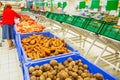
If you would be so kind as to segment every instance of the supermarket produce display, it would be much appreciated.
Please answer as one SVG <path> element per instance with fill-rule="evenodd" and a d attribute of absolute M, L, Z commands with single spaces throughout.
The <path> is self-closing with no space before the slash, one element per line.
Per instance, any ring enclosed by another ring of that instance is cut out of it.
<path fill-rule="evenodd" d="M 59 16 L 54 15 L 56 16 L 56 19 L 52 19 L 54 18 L 54 16 L 52 17 L 50 16 L 55 14 L 56 13 L 48 12 L 49 11 L 45 12 L 44 16 L 45 16 L 50 19 L 63 23 L 67 23 L 77 27 L 82 28 L 91 32 L 95 32 L 94 33 L 102 35 L 116 40 L 119 41 L 120 41 L 120 37 L 118 35 L 120 35 L 119 33 L 120 31 L 119 26 L 116 25 L 118 24 L 116 24 L 118 20 L 118 18 L 114 16 L 111 15 L 103 17 L 103 18 L 100 19 L 102 20 L 98 20 L 93 18 L 88 17 L 90 18 L 81 16 L 75 16 L 73 15 L 72 17 L 66 14 L 58 14 Z M 105 35 L 104 33 L 108 33 L 109 34 L 110 31 L 112 35 L 108 36 L 110 35 Z M 117 36 L 117 39 L 116 37 Z"/>
<path fill-rule="evenodd" d="M 82 57 L 78 51 L 79 50 L 77 50 L 73 48 L 63 40 L 49 32 L 44 30 L 45 28 L 44 26 L 40 25 L 34 20 L 29 16 L 25 15 L 22 15 L 23 19 L 16 25 L 15 34 L 15 38 L 16 46 L 20 63 L 21 63 L 24 80 L 87 80 L 91 79 L 96 80 L 118 80 L 117 78 L 106 72 L 97 66 L 88 61 L 86 58 Z M 45 15 L 49 18 L 57 21 L 61 23 L 64 22 L 68 24 L 75 25 L 78 27 L 91 31 L 95 33 L 100 34 L 103 29 L 107 29 L 104 26 L 106 25 L 107 28 L 106 22 L 100 21 L 101 20 L 96 20 L 92 18 L 90 20 L 90 18 L 75 16 L 71 16 L 62 14 L 51 13 L 50 11 L 50 17 L 47 16 L 49 16 L 49 12 L 46 12 Z M 103 32 L 101 35 L 102 35 L 105 33 Z M 55 14 L 56 17 L 54 17 L 54 14 Z M 115 28 L 117 27 L 113 27 L 111 28 Z M 81 26 L 85 25 L 84 26 L 84 27 Z M 53 72 L 53 76 L 52 74 Z"/>
<path fill-rule="evenodd" d="M 3 8 L 4 4 L 8 3 L 12 5 L 12 9 L 21 14 L 21 19 L 15 18 L 14 33 L 14 40 L 16 49 L 14 50 L 8 51 L 4 50 L 4 43 L 1 49 L 3 53 L 16 53 L 17 50 L 18 61 L 14 61 L 13 58 L 16 57 L 16 54 L 14 56 L 13 54 L 2 56 L 1 60 L 2 62 L 0 67 L 1 67 L 1 73 L 7 75 L 0 77 L 4 80 L 8 78 L 11 80 L 17 79 L 22 80 L 119 80 L 120 76 L 119 75 L 120 67 L 120 27 L 119 23 L 120 11 L 120 0 L 74 0 L 76 1 L 70 0 L 2 0 L 3 5 L 0 8 L 1 9 L 0 13 L 3 14 Z M 21 77 L 19 69 L 21 69 L 22 76 Z M 6 66 L 9 69 L 7 74 Z M 4 72 L 2 69 L 6 69 Z M 8 65 L 3 65 L 3 63 L 6 64 Z M 14 59 L 17 60 L 17 58 Z"/>
<path fill-rule="evenodd" d="M 103 19 L 102 20 L 106 22 L 110 22 L 116 24 L 117 24 L 118 20 L 118 17 L 111 15 L 110 15 L 103 17 Z"/>
<path fill-rule="evenodd" d="M 78 54 L 80 53 L 76 53 L 74 54 L 63 56 L 53 58 L 41 61 L 40 61 L 29 63 L 24 64 L 24 73 L 23 71 L 24 76 L 24 80 L 33 80 L 37 78 L 37 79 L 44 80 L 48 80 L 46 79 L 53 80 L 92 80 L 90 79 L 95 80 L 118 80 L 118 79 L 106 72 L 101 69 L 97 66 L 93 64 L 83 57 Z"/>
<path fill-rule="evenodd" d="M 40 24 L 37 24 L 37 22 L 31 18 L 29 18 L 31 17 L 26 15 L 22 15 L 21 14 L 22 18 L 18 24 L 16 26 L 17 32 L 24 33 L 36 32 L 40 32 L 44 31 L 45 28 L 46 27 Z"/>
<path fill-rule="evenodd" d="M 60 79 L 61 80 L 66 80 L 70 79 L 71 80 L 76 79 L 74 80 L 87 79 L 94 79 L 103 80 L 103 75 L 98 73 L 97 74 L 93 74 L 88 71 L 87 68 L 88 70 L 88 65 L 82 63 L 82 61 L 80 59 L 78 60 L 73 61 L 71 57 L 68 58 L 68 59 L 63 62 L 63 64 L 57 62 L 57 60 L 51 60 L 49 64 L 45 64 L 41 66 L 36 65 L 35 67 L 29 67 L 29 71 L 30 77 L 31 80 L 38 79 L 46 80 L 50 79 L 52 80 L 52 79 L 56 80 Z"/>
<path fill-rule="evenodd" d="M 37 32 L 37 33 L 21 34 L 16 34 L 17 36 L 16 35 L 16 40 L 17 44 L 21 50 L 21 51 L 17 53 L 20 53 L 22 55 L 23 59 L 23 63 L 25 63 L 31 61 L 36 61 L 40 59 L 41 60 L 48 58 L 50 57 L 48 56 L 54 56 L 59 54 L 61 55 L 67 53 L 75 52 L 78 50 L 76 50 L 70 46 L 71 45 L 65 43 L 64 40 L 60 39 L 52 34 L 53 33 L 47 32 Z"/>
<path fill-rule="evenodd" d="M 65 44 L 64 40 L 60 39 L 57 39 L 55 36 L 54 38 L 46 37 L 45 36 L 41 34 L 39 35 L 33 34 L 33 35 L 22 39 L 22 41 L 21 39 L 22 45 L 25 51 L 27 56 L 29 57 L 27 58 L 36 59 L 37 59 L 49 56 L 55 56 L 55 55 L 67 53 L 71 52 L 72 51 L 66 48 L 66 42 Z"/>

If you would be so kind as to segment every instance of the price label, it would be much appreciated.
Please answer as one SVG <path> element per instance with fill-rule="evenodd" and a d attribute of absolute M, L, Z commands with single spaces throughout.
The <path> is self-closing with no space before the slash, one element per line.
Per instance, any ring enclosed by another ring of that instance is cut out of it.
<path fill-rule="evenodd" d="M 113 15 L 117 16 L 117 12 L 115 10 L 111 10 L 109 14 L 112 15 Z"/>
<path fill-rule="evenodd" d="M 118 25 L 120 25 L 120 17 L 117 24 Z"/>

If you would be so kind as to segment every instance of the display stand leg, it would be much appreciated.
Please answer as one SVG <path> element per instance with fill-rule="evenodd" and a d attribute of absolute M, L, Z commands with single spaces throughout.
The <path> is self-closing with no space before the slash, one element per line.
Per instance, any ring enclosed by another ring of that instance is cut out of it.
<path fill-rule="evenodd" d="M 106 45 L 102 52 L 97 58 L 94 63 L 96 64 L 101 57 L 104 53 L 106 50 L 108 46 L 109 45 Z"/>
<path fill-rule="evenodd" d="M 90 47 L 86 53 L 83 55 L 85 56 L 89 53 L 91 49 L 94 45 L 94 44 L 97 40 L 97 38 L 95 38 Z"/>
<path fill-rule="evenodd" d="M 69 30 L 67 29 L 62 27 L 62 38 L 65 39 L 65 34 L 66 36 Z"/>

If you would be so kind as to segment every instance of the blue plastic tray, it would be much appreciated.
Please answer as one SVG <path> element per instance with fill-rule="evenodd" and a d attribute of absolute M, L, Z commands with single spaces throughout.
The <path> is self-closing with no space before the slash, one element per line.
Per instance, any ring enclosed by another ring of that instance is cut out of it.
<path fill-rule="evenodd" d="M 17 52 L 19 61 L 20 61 L 21 64 L 22 62 L 22 56 L 21 58 L 22 54 L 22 50 L 21 47 L 18 46 L 20 46 L 17 40 L 17 36 L 20 36 L 16 34 L 15 37 L 15 41 Z"/>
<path fill-rule="evenodd" d="M 63 63 L 66 59 L 70 57 L 74 60 L 76 60 L 81 59 L 83 64 L 87 64 L 89 66 L 88 69 L 91 73 L 95 74 L 96 73 L 101 73 L 104 77 L 105 80 L 118 80 L 118 79 L 110 74 L 99 67 L 89 61 L 83 57 L 78 53 L 73 53 L 75 54 L 71 54 L 69 55 L 56 57 L 41 61 L 33 62 L 29 63 L 25 63 L 23 66 L 24 70 L 23 68 L 24 72 L 23 70 L 24 80 L 30 80 L 28 69 L 30 66 L 40 65 L 38 66 L 49 63 L 51 59 L 52 60 L 55 59 L 56 60 L 60 63 Z"/>
<path fill-rule="evenodd" d="M 14 25 L 14 39 L 16 46 L 18 57 L 18 58 L 20 62 L 21 63 L 22 63 L 21 52 L 21 47 L 20 49 L 19 44 L 17 40 L 19 39 L 17 39 L 20 33 L 16 31 L 16 25 Z"/>
<path fill-rule="evenodd" d="M 21 48 L 22 54 L 21 52 L 22 55 L 23 63 L 31 61 L 38 61 L 36 60 L 32 60 L 32 59 L 27 57 L 25 52 L 22 46 L 21 41 L 22 39 L 32 35 L 33 33 L 31 33 L 27 34 L 21 34 L 18 36 L 17 37 L 18 40 L 15 41 L 19 41 L 16 43 L 19 43 L 19 47 Z M 53 38 L 55 36 L 51 33 L 49 32 L 36 32 L 38 33 L 34 33 L 35 34 L 39 35 L 37 34 L 43 34 L 44 36 Z M 70 52 L 70 53 L 78 51 L 78 50 L 73 49 L 70 45 L 68 45 L 67 43 L 66 48 L 71 50 L 73 52 Z M 56 57 L 54 56 L 49 56 L 51 57 L 41 58 L 40 59 L 41 60 L 43 60 L 47 58 Z M 60 55 L 64 55 L 65 54 L 60 54 Z M 58 56 L 59 56 L 59 55 L 55 55 Z M 18 53 L 19 53 L 19 52 L 18 51 Z M 38 59 L 38 60 L 39 60 L 39 59 Z"/>

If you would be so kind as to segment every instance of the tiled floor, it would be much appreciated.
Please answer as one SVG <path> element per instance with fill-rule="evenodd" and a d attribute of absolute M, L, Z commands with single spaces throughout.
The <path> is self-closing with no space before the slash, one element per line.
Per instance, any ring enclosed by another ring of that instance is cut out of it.
<path fill-rule="evenodd" d="M 8 43 L 4 42 L 2 43 L 2 47 L 0 47 L 0 80 L 23 80 L 22 77 L 21 67 L 20 67 L 17 55 L 16 49 L 9 50 L 7 49 L 7 45 L 6 44 Z"/>

